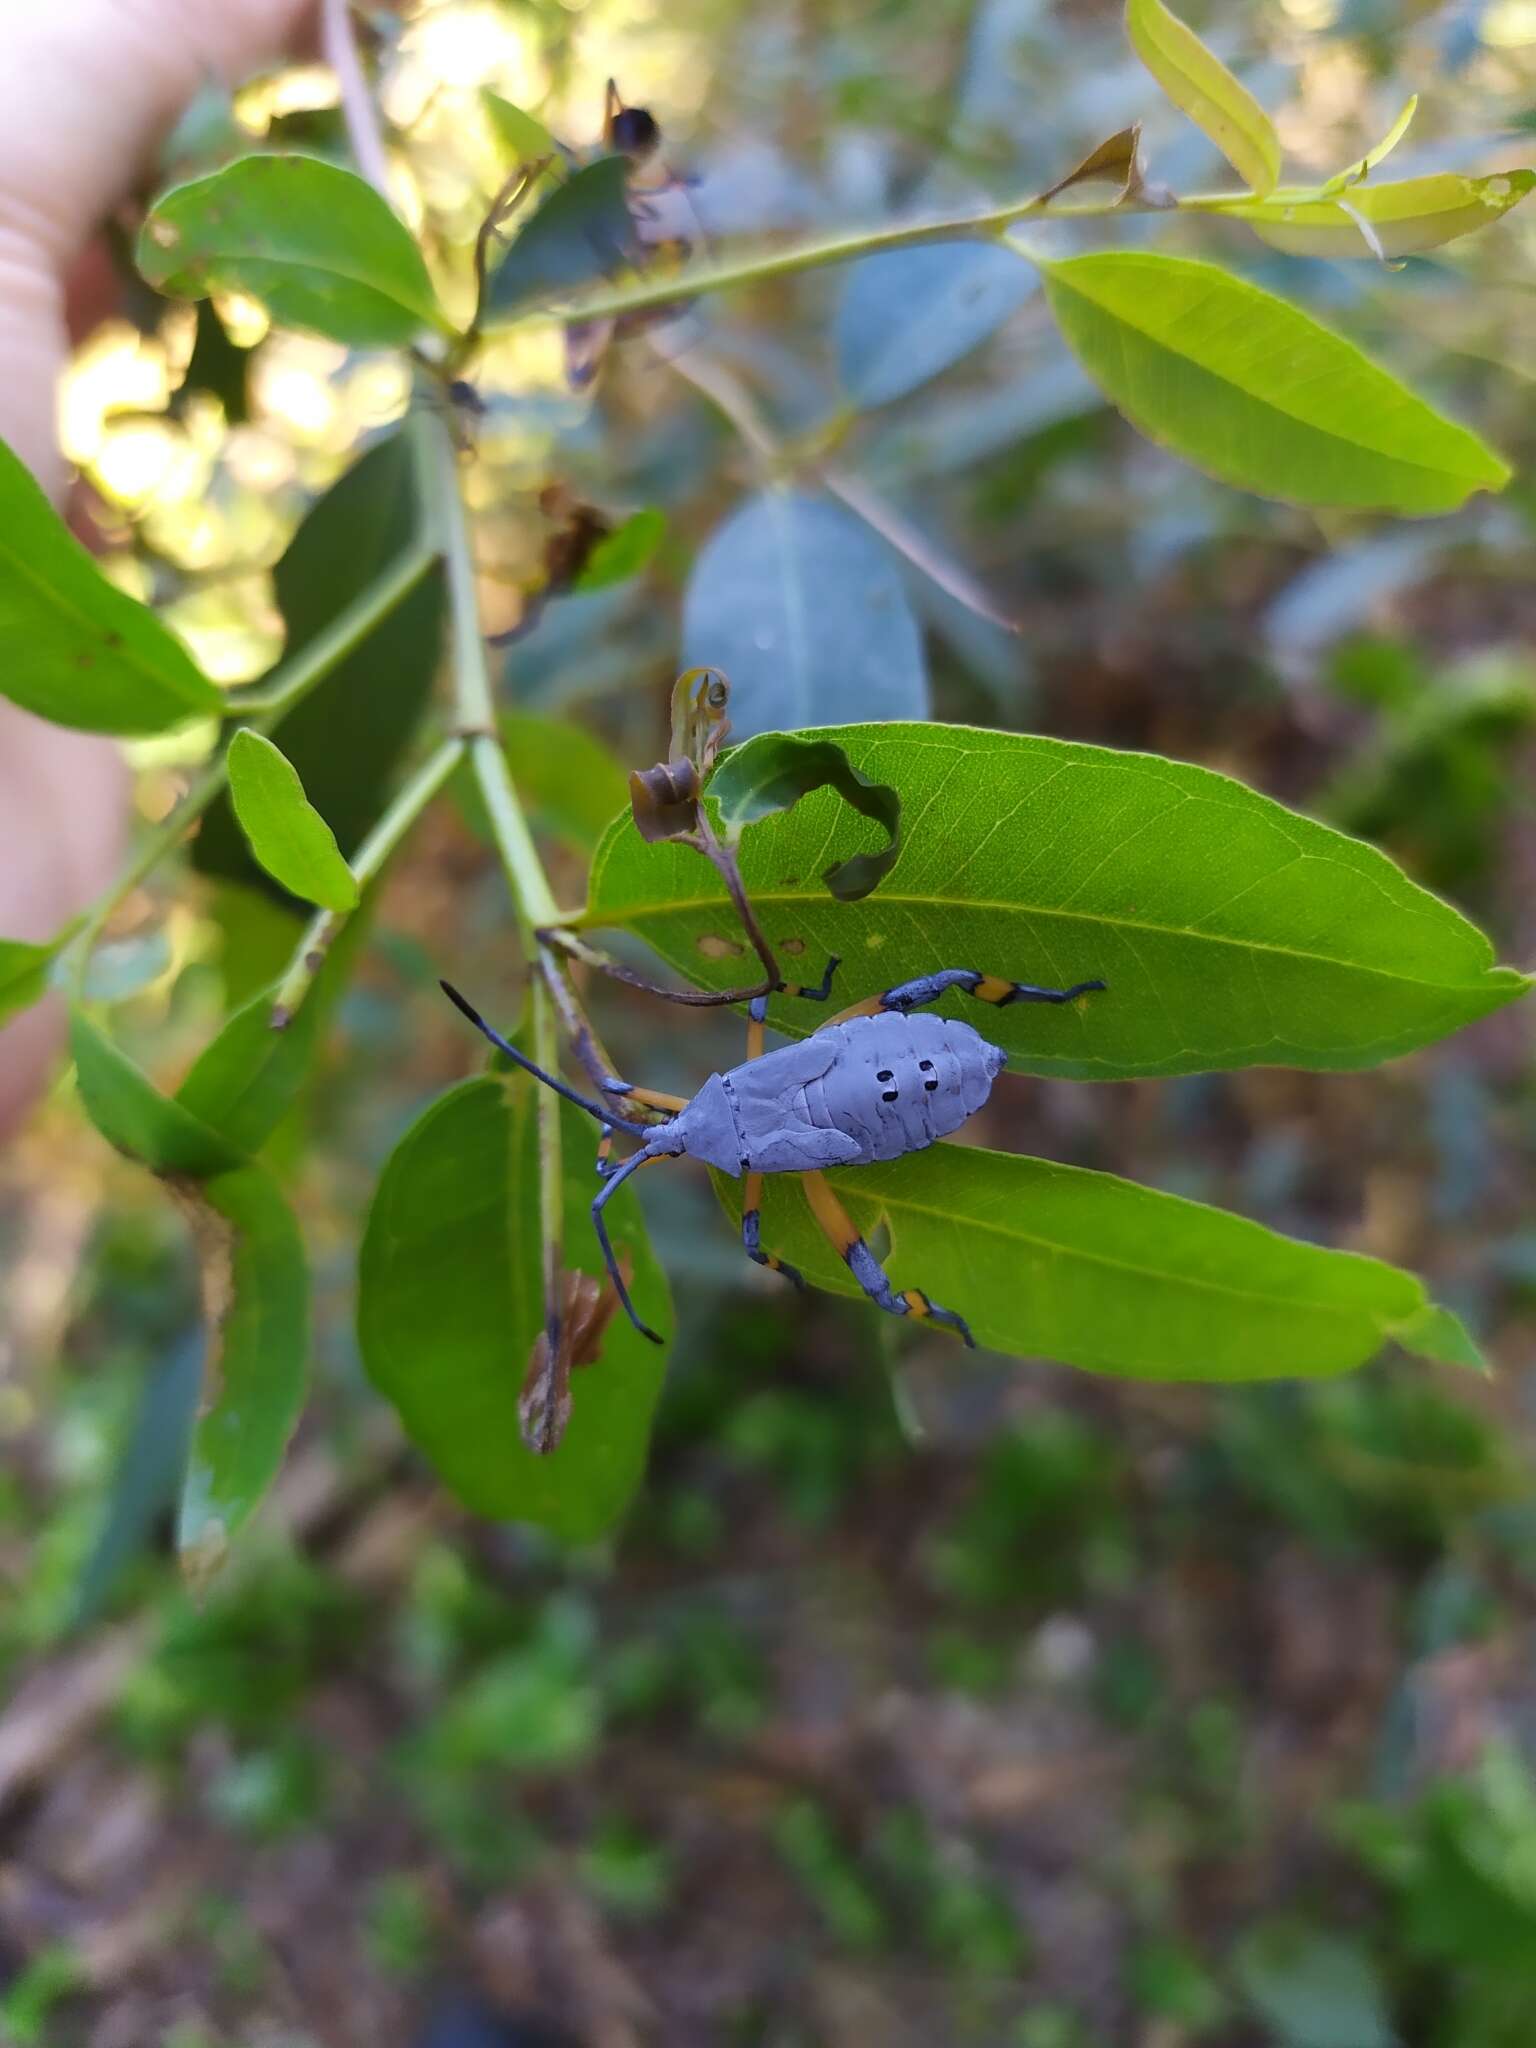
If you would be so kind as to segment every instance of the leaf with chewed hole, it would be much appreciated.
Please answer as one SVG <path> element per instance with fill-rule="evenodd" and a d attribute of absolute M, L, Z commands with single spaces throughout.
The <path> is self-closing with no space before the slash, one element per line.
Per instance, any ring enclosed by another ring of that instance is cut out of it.
<path fill-rule="evenodd" d="M 883 1223 L 891 1235 L 888 1269 L 895 1290 L 918 1289 L 968 1320 L 978 1343 L 1014 1356 L 1045 1358 L 1105 1375 L 1139 1379 L 1228 1382 L 1332 1375 L 1359 1367 L 1390 1341 L 1438 1362 L 1482 1368 L 1476 1347 L 1454 1315 L 1432 1303 L 1417 1277 L 1372 1258 L 1287 1238 L 1244 1218 L 1103 1174 L 1026 1157 L 943 1143 L 893 1162 L 830 1173 L 827 1178 L 866 1239 Z M 861 1291 L 816 1224 L 797 1179 L 772 1175 L 765 1184 L 761 1239 L 766 1249 L 796 1265 L 810 1282 L 848 1296 Z M 740 1183 L 717 1174 L 714 1183 L 732 1223 L 739 1225 Z"/>
<path fill-rule="evenodd" d="M 900 850 L 901 798 L 891 786 L 872 782 L 853 768 L 843 750 L 833 741 L 788 734 L 766 734 L 724 756 L 707 784 L 707 793 L 719 807 L 720 821 L 730 842 L 736 845 L 747 827 L 784 812 L 813 791 L 830 786 L 858 813 L 881 825 L 888 843 L 876 853 L 853 855 L 825 869 L 821 877 L 830 893 L 840 901 L 854 901 L 871 893 L 896 860 Z"/>
<path fill-rule="evenodd" d="M 229 787 L 236 815 L 257 860 L 290 893 L 323 908 L 343 913 L 356 905 L 359 894 L 357 880 L 339 850 L 333 832 L 307 799 L 298 773 L 274 743 L 252 730 L 243 729 L 235 735 L 228 752 Z"/>
<path fill-rule="evenodd" d="M 30 471 L 4 442 L 0 442 L 0 643 L 7 649 L 0 665 L 0 695 L 55 724 L 117 736 L 153 735 L 196 716 L 218 716 L 224 708 L 223 695 L 198 669 L 188 652 L 152 612 L 109 582 L 48 501 Z"/>
<path fill-rule="evenodd" d="M 538 1524 L 568 1542 L 591 1541 L 613 1525 L 640 1481 L 666 1356 L 618 1314 L 604 1333 L 601 1358 L 573 1375 L 571 1419 L 557 1450 L 538 1456 L 522 1443 L 519 1406 L 527 1363 L 543 1323 L 536 1083 L 488 1076 L 461 1083 L 431 1105 L 397 1143 L 376 1190 L 363 1243 L 359 1279 L 359 1339 L 368 1376 L 397 1409 L 406 1431 L 456 1496 L 477 1513 Z M 588 1215 L 595 1182 L 579 1163 L 591 1157 L 594 1130 L 578 1110 L 565 1109 L 564 1263 L 601 1279 L 604 1268 Z M 622 1188 L 606 1209 L 617 1253 L 633 1262 L 633 1297 L 642 1319 L 665 1333 L 672 1326 L 665 1278 L 651 1253 L 633 1191 Z"/>
<path fill-rule="evenodd" d="M 747 893 L 774 944 L 793 937 L 810 963 L 841 955 L 840 1001 L 851 1001 L 939 967 L 968 967 L 1014 980 L 1061 986 L 1102 978 L 1109 988 L 1064 1007 L 1020 1003 L 1001 1009 L 946 996 L 944 1012 L 976 1022 L 1024 1070 L 1081 1079 L 1117 1079 L 1269 1064 L 1323 1069 L 1367 1067 L 1439 1038 L 1525 994 L 1532 982 L 1495 962 L 1489 940 L 1448 904 L 1417 886 L 1382 853 L 1208 769 L 1120 750 L 955 726 L 884 724 L 830 728 L 803 737 L 837 744 L 860 775 L 894 788 L 902 799 L 902 850 L 876 893 L 856 903 L 833 902 L 819 878 L 828 862 L 875 849 L 884 834 L 824 788 L 744 834 L 738 856 Z M 613 824 L 595 856 L 584 927 L 629 929 L 700 987 L 726 988 L 739 977 L 740 930 L 715 871 L 687 847 L 645 843 L 627 818 Z M 821 1015 L 801 1002 L 776 1000 L 774 1024 L 798 1036 L 816 1027 Z"/>
<path fill-rule="evenodd" d="M 1223 217 L 1241 220 L 1268 244 L 1289 254 L 1327 258 L 1394 259 L 1432 250 L 1499 220 L 1536 186 L 1536 171 L 1524 169 L 1483 177 L 1441 173 L 1403 181 L 1353 187 L 1328 197 L 1305 191 L 1276 191 L 1265 199 L 1237 201 L 1220 209 Z"/>

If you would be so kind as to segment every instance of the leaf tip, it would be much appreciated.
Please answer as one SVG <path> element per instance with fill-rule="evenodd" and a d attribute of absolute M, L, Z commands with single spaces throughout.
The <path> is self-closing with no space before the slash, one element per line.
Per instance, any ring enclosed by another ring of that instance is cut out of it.
<path fill-rule="evenodd" d="M 1415 1314 L 1390 1329 L 1389 1335 L 1406 1350 L 1430 1362 L 1472 1371 L 1484 1377 L 1492 1377 L 1492 1366 L 1460 1318 L 1451 1310 L 1433 1302 L 1426 1302 Z"/>

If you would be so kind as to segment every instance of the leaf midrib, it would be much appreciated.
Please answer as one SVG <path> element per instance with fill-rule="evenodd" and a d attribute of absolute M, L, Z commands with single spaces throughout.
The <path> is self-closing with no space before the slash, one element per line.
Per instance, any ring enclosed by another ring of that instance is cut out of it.
<path fill-rule="evenodd" d="M 1061 1244 L 1031 1232 L 1013 1229 L 990 1219 L 940 1208 L 899 1195 L 875 1194 L 847 1172 L 828 1174 L 828 1180 L 858 1197 L 877 1200 L 883 1211 L 925 1216 L 957 1229 L 986 1232 L 1010 1243 L 1031 1246 L 1051 1254 L 1144 1279 L 1158 1279 L 1225 1298 L 1275 1308 L 1296 1307 L 1294 1288 L 1277 1295 L 1247 1291 L 1197 1276 L 1173 1274 L 1166 1269 L 1112 1257 L 1102 1252 Z M 1379 1322 L 1376 1312 L 1362 1305 L 1345 1305 L 1306 1299 L 1301 1305 L 1312 1313 L 1340 1317 L 1364 1317 Z M 1371 1265 L 1366 1255 L 1329 1249 L 1333 1256 L 1361 1259 Z M 973 1148 L 944 1146 L 945 1152 L 962 1153 Z M 1402 1319 L 1396 1316 L 1382 1328 L 1394 1328 Z M 1211 1210 L 1211 1214 L 1226 1217 L 1230 1212 Z M 1085 1170 L 1062 1168 L 1067 1174 Z M 1013 1159 L 1018 1155 L 993 1155 Z M 1419 1306 L 1428 1305 L 1426 1296 Z"/>
<path fill-rule="evenodd" d="M 1430 479 L 1454 478 L 1487 485 L 1489 468 L 1471 470 L 1443 461 L 1432 465 L 1366 439 L 1351 439 L 1280 401 L 1272 393 L 1255 391 L 1238 378 L 1177 347 L 1147 329 L 1118 305 L 1110 305 L 1067 278 L 1064 287 L 1102 317 L 1120 324 L 1153 349 L 1204 374 L 1253 403 L 1356 456 L 1364 453 Z M 1347 337 L 1320 328 L 1327 338 L 1381 376 L 1387 374 Z M 1464 437 L 1478 447 L 1477 438 L 1458 423 L 1435 414 L 1436 422 L 1460 444 Z M 1061 286 L 1063 265 L 1059 264 L 1047 268 L 1049 282 Z"/>
<path fill-rule="evenodd" d="M 959 902 L 950 897 L 902 893 L 887 886 L 879 892 L 881 905 L 952 913 L 957 910 L 1000 913 L 1026 917 L 1048 917 L 1103 927 L 1112 931 L 1139 931 L 1158 938 L 1188 939 L 1245 952 L 1264 952 L 1288 959 L 1312 961 L 1412 987 L 1454 994 L 1486 986 L 1488 977 L 1503 971 L 1490 957 L 1479 980 L 1448 983 L 1421 979 L 1386 968 L 1304 949 L 1173 926 L 1154 925 L 1129 917 L 1111 917 L 1102 913 L 969 897 Z M 598 929 L 617 924 L 643 933 L 643 921 L 729 907 L 723 900 L 702 897 L 585 911 L 579 923 Z M 809 894 L 751 890 L 753 907 L 819 905 L 823 899 Z"/>

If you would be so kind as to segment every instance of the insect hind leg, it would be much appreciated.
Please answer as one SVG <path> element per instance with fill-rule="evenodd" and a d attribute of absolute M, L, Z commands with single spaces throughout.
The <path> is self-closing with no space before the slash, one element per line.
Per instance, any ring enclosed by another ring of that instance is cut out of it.
<path fill-rule="evenodd" d="M 808 1171 L 801 1176 L 811 1210 L 820 1227 L 868 1298 L 887 1313 L 898 1316 L 914 1316 L 956 1331 L 968 1348 L 977 1348 L 968 1324 L 962 1316 L 933 1302 L 921 1289 L 896 1290 L 822 1174 Z"/>

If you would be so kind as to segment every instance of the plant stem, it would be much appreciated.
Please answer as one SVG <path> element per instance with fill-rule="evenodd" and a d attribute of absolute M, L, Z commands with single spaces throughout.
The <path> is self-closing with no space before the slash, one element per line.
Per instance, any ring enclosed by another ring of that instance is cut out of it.
<path fill-rule="evenodd" d="M 345 124 L 357 169 L 393 207 L 394 203 L 388 184 L 388 163 L 382 133 L 363 72 L 352 31 L 349 0 L 321 0 L 321 41 L 324 57 L 336 74 Z"/>
<path fill-rule="evenodd" d="M 261 688 L 242 697 L 236 692 L 229 693 L 229 716 L 237 719 L 258 711 L 252 729 L 265 734 L 384 622 L 431 570 L 437 558 L 433 547 L 421 546 L 406 551 Z M 92 950 L 115 910 L 173 848 L 222 791 L 227 780 L 227 747 L 201 769 L 177 804 L 145 837 L 128 862 L 90 908 L 70 946 L 72 984 L 79 993 Z"/>
<path fill-rule="evenodd" d="M 1119 214 L 1189 210 L 1215 212 L 1252 202 L 1253 194 L 1215 193 L 1180 198 L 1175 209 L 1148 201 L 1120 200 L 1064 205 L 1035 198 L 982 211 L 850 232 L 683 267 L 668 273 L 648 274 L 632 282 L 553 303 L 537 302 L 512 309 L 504 319 L 487 322 L 490 332 L 539 321 L 575 322 L 613 318 L 687 301 L 700 296 L 851 261 L 872 253 L 948 241 L 1001 240 L 1012 226 L 1027 219 L 1076 220 L 1104 218 Z"/>
<path fill-rule="evenodd" d="M 350 867 L 362 890 L 378 876 L 412 826 L 435 797 L 463 758 L 466 744 L 456 736 L 443 742 L 395 797 L 353 856 Z M 271 1021 L 273 1030 L 287 1027 L 322 968 L 331 944 L 345 921 L 345 914 L 321 909 L 310 922 L 276 994 Z"/>

